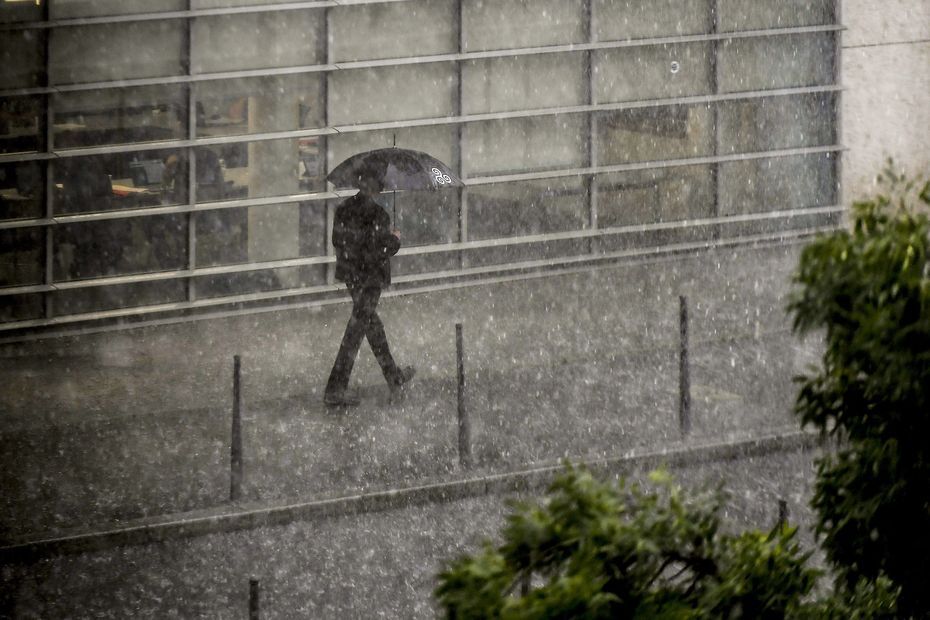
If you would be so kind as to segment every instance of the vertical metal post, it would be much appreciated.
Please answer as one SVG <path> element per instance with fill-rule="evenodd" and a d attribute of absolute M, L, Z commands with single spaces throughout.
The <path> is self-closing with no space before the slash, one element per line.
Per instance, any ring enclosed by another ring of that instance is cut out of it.
<path fill-rule="evenodd" d="M 691 429 L 691 406 L 690 383 L 689 351 L 688 340 L 688 311 L 687 300 L 686 296 L 679 296 L 680 310 L 679 314 L 680 322 L 679 395 L 679 427 L 682 435 L 687 435 Z"/>
<path fill-rule="evenodd" d="M 789 514 L 788 506 L 786 500 L 780 499 L 778 501 L 778 514 L 777 527 L 783 527 L 787 525 Z"/>
<path fill-rule="evenodd" d="M 709 58 L 710 64 L 711 95 L 719 95 L 719 67 L 718 56 L 721 42 L 715 39 L 710 41 L 711 51 Z M 716 161 L 710 165 L 712 194 L 711 217 L 715 218 L 720 215 L 720 201 L 719 180 L 721 163 Z M 718 158 L 720 151 L 720 143 L 719 110 L 720 102 L 716 101 L 711 104 L 712 108 L 713 140 L 713 157 Z M 711 34 L 716 34 L 720 31 L 719 0 L 712 0 L 711 5 Z M 718 224 L 712 227 L 713 241 L 719 240 L 722 227 Z"/>
<path fill-rule="evenodd" d="M 196 257 L 197 253 L 196 242 L 196 160 L 194 151 L 195 147 L 191 146 L 189 150 L 188 157 L 188 176 L 187 199 L 189 211 L 187 215 L 188 234 L 187 238 L 188 270 L 192 272 L 196 269 Z M 187 83 L 185 88 L 186 102 L 187 139 L 193 144 L 197 136 L 197 118 L 196 109 L 197 87 L 193 81 Z M 192 17 L 187 17 L 185 21 L 186 25 L 186 37 L 184 53 L 182 58 L 185 71 L 188 76 L 193 76 L 194 22 Z M 187 277 L 187 298 L 190 303 L 196 300 L 196 283 L 193 277 Z M 191 0 L 188 0 L 186 8 L 191 11 Z"/>
<path fill-rule="evenodd" d="M 239 355 L 234 355 L 233 387 L 233 403 L 230 460 L 231 467 L 230 474 L 230 501 L 237 501 L 241 496 L 241 492 L 243 473 L 242 437 L 241 426 L 242 397 L 241 382 L 241 359 Z"/>
<path fill-rule="evenodd" d="M 586 167 L 593 169 L 598 165 L 596 149 L 597 145 L 597 117 L 595 111 L 588 111 L 586 116 L 587 120 L 587 132 L 585 162 Z M 595 231 L 598 227 L 597 197 L 598 185 L 596 174 L 592 173 L 586 177 L 588 221 L 588 227 Z M 591 106 L 596 105 L 595 88 L 595 50 L 588 50 L 584 52 L 586 77 L 585 90 L 585 103 Z M 585 37 L 588 43 L 594 43 L 596 38 L 596 30 L 597 24 L 593 0 L 585 0 L 583 8 L 585 15 Z M 593 238 L 588 238 L 588 253 L 594 253 L 597 246 Z"/>
<path fill-rule="evenodd" d="M 462 323 L 456 323 L 457 370 L 458 438 L 459 463 L 464 467 L 471 466 L 470 426 L 466 404 L 466 388 L 464 362 L 463 331 Z"/>
<path fill-rule="evenodd" d="M 333 62 L 333 52 L 330 38 L 331 28 L 331 8 L 328 6 L 323 8 L 323 15 L 320 27 L 320 43 L 323 57 L 322 61 L 326 66 Z M 328 129 L 331 116 L 329 112 L 330 108 L 330 70 L 328 69 L 321 75 L 320 88 L 320 99 L 322 103 L 322 125 Z M 325 201 L 326 209 L 326 218 L 324 247 L 327 256 L 335 257 L 335 249 L 332 244 L 332 233 L 335 217 L 335 206 L 332 200 Z M 322 174 L 324 179 L 330 170 L 330 143 L 328 135 L 318 136 L 318 160 L 322 162 L 323 169 Z M 335 284 L 335 263 L 327 263 L 326 268 L 326 284 Z M 322 188 L 327 189 L 325 179 Z"/>
<path fill-rule="evenodd" d="M 54 132 L 55 102 L 53 93 L 44 93 L 45 112 L 41 125 L 44 135 L 46 153 L 54 153 Z M 44 284 L 50 287 L 54 285 L 54 228 L 47 222 L 44 226 L 45 253 L 44 258 Z M 44 216 L 50 223 L 54 214 L 54 193 L 55 189 L 53 161 L 50 159 L 39 165 L 44 165 L 44 181 L 45 193 Z M 43 42 L 43 69 L 40 84 L 48 89 L 51 87 L 50 64 L 51 40 L 53 33 L 53 29 L 47 28 L 42 30 Z M 44 308 L 45 318 L 50 319 L 54 317 L 54 298 L 52 292 L 45 292 L 44 297 Z M 49 2 L 45 2 L 42 7 L 42 20 L 48 22 L 51 18 Z"/>
<path fill-rule="evenodd" d="M 249 602 L 249 620 L 259 620 L 260 616 L 260 585 L 258 579 L 250 579 L 249 583 L 250 587 Z"/>
<path fill-rule="evenodd" d="M 467 186 L 457 189 L 458 199 L 458 241 L 464 243 L 468 241 L 468 195 Z M 465 52 L 463 0 L 456 0 L 453 9 L 453 30 L 457 43 L 457 50 L 460 55 Z M 461 117 L 464 113 L 463 104 L 463 82 L 464 72 L 461 57 L 455 60 L 456 87 L 453 97 L 453 116 Z M 465 126 L 461 121 L 456 124 L 456 142 L 454 146 L 454 168 L 461 179 L 465 179 L 463 160 Z M 466 253 L 463 249 L 458 255 L 459 267 L 463 269 L 467 268 L 469 263 Z"/>

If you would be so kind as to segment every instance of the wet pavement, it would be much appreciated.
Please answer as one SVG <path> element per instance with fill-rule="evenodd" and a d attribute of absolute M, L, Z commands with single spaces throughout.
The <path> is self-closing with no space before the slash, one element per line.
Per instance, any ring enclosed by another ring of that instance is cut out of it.
<path fill-rule="evenodd" d="M 700 255 L 529 280 L 383 298 L 379 309 L 398 363 L 417 365 L 417 377 L 401 398 L 392 398 L 365 344 L 352 379 L 364 400 L 360 407 L 344 411 L 324 408 L 321 393 L 350 309 L 344 304 L 1 345 L 0 446 L 0 539 L 13 542 L 44 532 L 117 523 L 152 515 L 181 513 L 228 502 L 233 354 L 243 357 L 243 501 L 301 499 L 409 485 L 458 476 L 455 323 L 464 324 L 467 409 L 471 420 L 474 473 L 505 471 L 566 457 L 597 458 L 678 440 L 679 295 L 688 295 L 693 441 L 794 429 L 792 377 L 816 361 L 818 343 L 795 340 L 784 312 L 787 281 L 797 259 L 798 246 L 720 250 Z"/>

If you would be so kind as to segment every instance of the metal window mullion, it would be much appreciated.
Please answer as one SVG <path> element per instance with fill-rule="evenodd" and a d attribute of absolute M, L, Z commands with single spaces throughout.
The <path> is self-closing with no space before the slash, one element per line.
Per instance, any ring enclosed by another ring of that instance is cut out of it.
<path fill-rule="evenodd" d="M 188 148 L 188 182 L 187 195 L 189 212 L 187 214 L 187 262 L 188 270 L 193 273 L 197 265 L 196 259 L 197 251 L 196 216 L 196 159 L 193 148 Z M 191 82 L 186 85 L 187 105 L 187 137 L 190 142 L 194 142 L 197 135 L 197 116 L 196 111 L 197 89 L 195 82 Z M 186 33 L 185 68 L 188 76 L 193 76 L 193 55 L 195 47 L 194 20 L 189 17 L 186 21 Z M 187 300 L 192 302 L 197 299 L 195 278 L 187 277 Z M 187 0 L 187 10 L 191 11 L 191 0 Z"/>
<path fill-rule="evenodd" d="M 44 227 L 44 284 L 48 287 L 54 287 L 54 228 L 46 223 Z M 54 208 L 54 161 L 50 159 L 44 163 L 44 220 L 53 222 Z M 45 111 L 43 126 L 45 142 L 45 152 L 50 154 L 54 152 L 54 122 L 55 112 L 54 105 L 55 101 L 53 93 L 49 92 L 44 95 Z M 44 34 L 44 58 L 43 87 L 51 90 L 50 65 L 51 39 L 52 33 L 47 30 Z M 52 292 L 46 292 L 43 296 L 44 315 L 46 319 L 54 318 L 54 298 Z M 43 16 L 47 21 L 49 17 L 49 3 L 46 2 L 42 8 Z"/>
<path fill-rule="evenodd" d="M 720 41 L 715 39 L 710 42 L 711 50 L 709 58 L 711 65 L 710 77 L 711 81 L 711 95 L 719 96 L 719 61 Z M 710 166 L 712 201 L 712 216 L 717 217 L 720 212 L 720 163 L 715 163 Z M 713 142 L 713 154 L 716 158 L 720 152 L 721 133 L 719 123 L 720 117 L 719 102 L 714 102 L 712 106 Z M 720 8 L 719 0 L 711 0 L 712 32 L 716 34 L 719 30 L 720 18 L 719 12 Z M 712 229 L 712 236 L 714 240 L 719 239 L 721 230 L 719 226 Z"/>
<path fill-rule="evenodd" d="M 333 52 L 331 40 L 332 14 L 332 8 L 328 7 L 324 9 L 324 14 L 321 26 L 324 58 L 322 63 L 329 64 L 333 58 Z M 326 200 L 326 210 L 325 241 L 326 257 L 335 257 L 335 249 L 332 242 L 335 216 L 335 207 L 332 200 Z M 327 71 L 323 74 L 321 99 L 323 106 L 322 114 L 324 126 L 328 127 L 330 119 L 331 91 L 331 72 Z M 331 169 L 332 164 L 330 160 L 331 156 L 330 142 L 327 136 L 323 134 L 322 156 L 324 184 L 328 183 L 324 180 Z M 332 286 L 335 282 L 335 263 L 328 263 L 326 267 L 326 283 Z"/>
<path fill-rule="evenodd" d="M 835 32 L 834 55 L 834 83 L 841 87 L 834 99 L 834 114 L 835 142 L 841 145 L 843 141 L 842 87 L 843 80 L 842 69 L 842 58 L 843 28 Z M 837 152 L 834 168 L 835 195 L 838 203 L 843 204 L 845 199 L 843 178 L 844 170 L 842 152 Z M 842 24 L 843 14 L 843 0 L 834 0 L 834 21 Z M 849 227 L 848 211 L 840 221 L 840 226 Z"/>
<path fill-rule="evenodd" d="M 588 227 L 592 230 L 598 230 L 598 212 L 597 208 L 598 186 L 598 175 L 592 174 L 585 177 L 587 195 Z M 587 150 L 585 160 L 586 167 L 593 168 L 597 166 L 596 150 L 597 146 L 597 114 L 593 109 L 587 113 Z M 585 52 L 586 89 L 585 100 L 587 105 L 593 108 L 596 104 L 595 90 L 596 86 L 594 49 L 590 49 Z M 587 42 L 591 44 L 595 43 L 597 28 L 595 8 L 592 0 L 585 0 L 583 7 L 585 14 L 585 25 Z M 588 244 L 588 254 L 594 254 L 597 248 L 592 239 Z"/>
<path fill-rule="evenodd" d="M 467 187 L 462 187 L 457 190 L 458 196 L 458 239 L 460 243 L 468 242 L 468 192 Z M 464 10 L 463 0 L 456 0 L 453 9 L 453 32 L 456 39 L 457 51 L 460 56 L 465 52 Z M 456 75 L 456 86 L 453 103 L 453 116 L 462 117 L 464 110 L 464 69 L 463 60 L 459 60 L 454 63 Z M 455 161 L 453 165 L 460 178 L 464 179 L 464 172 L 465 132 L 464 124 L 460 123 L 456 125 L 456 138 L 454 148 Z M 458 252 L 458 259 L 459 267 L 464 270 L 468 265 L 468 255 L 464 252 Z"/>

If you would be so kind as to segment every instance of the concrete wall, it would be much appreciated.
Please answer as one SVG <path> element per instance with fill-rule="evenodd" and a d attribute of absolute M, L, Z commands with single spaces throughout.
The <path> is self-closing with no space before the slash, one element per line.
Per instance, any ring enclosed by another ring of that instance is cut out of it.
<path fill-rule="evenodd" d="M 892 157 L 911 174 L 930 173 L 930 0 L 889 0 L 880 3 L 873 0 L 842 0 L 842 22 L 848 30 L 843 34 L 841 82 L 846 89 L 843 94 L 841 142 L 850 150 L 843 155 L 843 205 L 875 191 L 874 178 L 888 157 Z"/>

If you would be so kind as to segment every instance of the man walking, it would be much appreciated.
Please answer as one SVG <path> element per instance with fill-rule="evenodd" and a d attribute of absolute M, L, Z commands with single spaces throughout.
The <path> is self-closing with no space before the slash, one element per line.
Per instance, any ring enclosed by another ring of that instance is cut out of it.
<path fill-rule="evenodd" d="M 352 311 L 324 393 L 324 402 L 329 406 L 354 406 L 359 404 L 359 398 L 347 392 L 349 378 L 363 338 L 367 339 L 389 386 L 394 392 L 413 378 L 415 371 L 413 367 L 398 368 L 391 354 L 382 323 L 376 311 L 382 288 L 390 284 L 390 259 L 400 248 L 400 231 L 391 230 L 388 213 L 373 200 L 383 189 L 380 170 L 369 167 L 360 172 L 358 179 L 359 192 L 338 206 L 335 213 L 332 242 L 336 250 L 336 266 L 335 277 L 346 284 L 353 301 Z"/>

